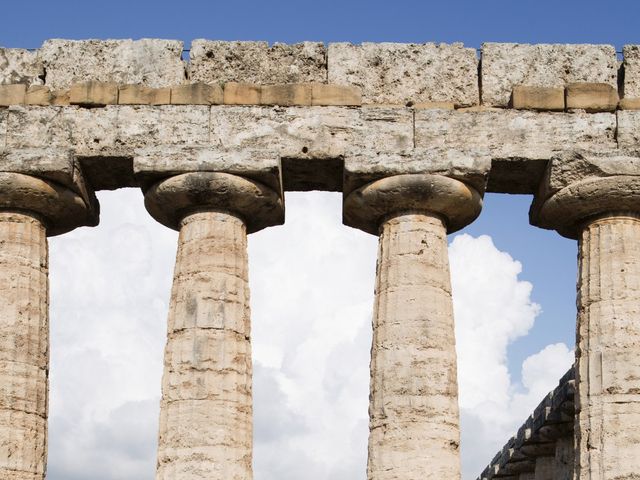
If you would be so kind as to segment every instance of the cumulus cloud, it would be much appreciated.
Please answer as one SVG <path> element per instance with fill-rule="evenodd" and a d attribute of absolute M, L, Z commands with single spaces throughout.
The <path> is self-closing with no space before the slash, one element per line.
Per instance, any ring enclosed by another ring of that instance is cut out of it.
<path fill-rule="evenodd" d="M 253 332 L 255 428 L 255 479 L 260 480 L 349 480 L 365 478 L 370 341 L 377 238 L 340 225 L 341 196 L 327 193 L 287 195 L 287 224 L 250 236 L 249 246 Z M 49 479 L 135 480 L 153 478 L 166 318 L 177 234 L 155 223 L 144 210 L 139 191 L 101 192 L 102 224 L 95 229 L 82 229 L 51 240 L 52 332 L 51 401 Z M 532 286 L 518 278 L 522 266 L 507 254 L 496 249 L 489 237 L 457 236 L 450 247 L 457 325 L 465 478 L 473 478 L 547 391 L 552 387 L 569 365 L 572 353 L 562 344 L 549 346 L 523 363 L 522 385 L 513 384 L 507 366 L 507 346 L 528 333 L 540 308 L 531 301 Z"/>

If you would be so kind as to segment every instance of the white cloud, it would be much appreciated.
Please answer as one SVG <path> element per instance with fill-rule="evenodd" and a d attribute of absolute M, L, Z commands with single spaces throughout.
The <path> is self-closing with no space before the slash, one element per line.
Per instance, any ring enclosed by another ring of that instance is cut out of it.
<path fill-rule="evenodd" d="M 255 480 L 352 480 L 365 477 L 370 340 L 377 238 L 340 225 L 341 197 L 335 194 L 316 193 L 287 195 L 287 226 L 268 229 L 249 238 L 253 330 L 255 418 Z M 52 328 L 50 480 L 136 480 L 154 477 L 158 406 L 168 303 L 177 234 L 155 223 L 143 209 L 141 193 L 134 190 L 101 193 L 102 224 L 94 229 L 82 229 L 51 240 Z M 489 237 L 457 236 L 450 249 L 456 310 L 466 478 L 473 478 L 522 420 L 519 409 L 532 407 L 565 371 L 571 355 L 564 345 L 552 345 L 523 364 L 523 385 L 513 385 L 507 369 L 507 346 L 529 331 L 540 308 L 530 301 L 531 285 L 518 279 L 520 264 L 495 248 Z"/>

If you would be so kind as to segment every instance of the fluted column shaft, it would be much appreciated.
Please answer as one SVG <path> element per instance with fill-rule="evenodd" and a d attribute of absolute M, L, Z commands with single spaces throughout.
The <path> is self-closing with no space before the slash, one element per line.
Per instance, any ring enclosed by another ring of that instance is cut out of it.
<path fill-rule="evenodd" d="M 580 236 L 579 245 L 578 324 L 576 355 L 577 363 L 577 390 L 578 413 L 576 421 L 577 458 L 576 462 L 580 480 L 630 480 L 639 478 L 640 466 L 640 217 L 636 214 L 603 216 L 587 224 Z"/>
<path fill-rule="evenodd" d="M 370 424 L 368 478 L 378 480 L 435 478 L 455 479 L 460 477 L 459 446 L 459 418 L 455 337 L 447 245 L 446 226 L 441 216 L 425 213 L 406 213 L 392 217 L 382 223 L 379 244 L 373 327 L 373 341 L 371 367 Z"/>
<path fill-rule="evenodd" d="M 49 348 L 48 298 L 48 259 L 46 231 L 42 221 L 35 216 L 20 213 L 0 212 L 0 477 L 4 480 L 38 480 L 44 478 L 46 467 Z"/>
<path fill-rule="evenodd" d="M 367 184 L 349 194 L 344 201 L 344 220 L 346 224 L 379 235 L 379 243 L 373 326 L 369 417 L 368 480 L 409 480 L 438 479 L 455 480 L 460 478 L 459 444 L 460 440 L 455 335 L 447 242 L 447 234 L 463 228 L 479 215 L 482 203 L 481 194 L 473 187 L 459 180 L 435 174 L 406 174 L 384 178 Z"/>
<path fill-rule="evenodd" d="M 161 181 L 145 192 L 145 206 L 156 220 L 180 231 L 169 314 L 163 378 L 156 480 L 251 480 L 253 432 L 252 421 L 252 375 L 247 245 L 247 234 L 283 222 L 284 211 L 280 194 L 258 182 L 234 175 L 216 172 L 195 172 L 178 175 Z"/>
<path fill-rule="evenodd" d="M 210 478 L 214 479 L 246 480 L 252 477 L 251 449 L 252 443 L 251 358 L 248 272 L 246 227 L 242 220 L 233 215 L 219 212 L 202 212 L 185 217 L 181 225 L 169 315 L 162 395 L 158 468 L 157 478 L 161 480 Z"/>

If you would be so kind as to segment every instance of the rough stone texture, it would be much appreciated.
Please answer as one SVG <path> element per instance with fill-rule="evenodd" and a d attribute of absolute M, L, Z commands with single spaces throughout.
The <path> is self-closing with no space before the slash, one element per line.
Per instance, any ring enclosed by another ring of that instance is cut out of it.
<path fill-rule="evenodd" d="M 42 78 L 44 74 L 44 70 L 37 51 L 30 51 L 23 49 L 14 49 L 0 48 L 0 85 L 12 84 L 39 85 L 43 84 Z"/>
<path fill-rule="evenodd" d="M 118 85 L 112 82 L 104 82 L 90 81 L 72 85 L 69 92 L 70 103 L 73 105 L 78 105 L 90 107 L 102 107 L 108 105 L 114 105 L 118 103 Z"/>
<path fill-rule="evenodd" d="M 312 98 L 312 90 L 310 84 L 285 84 L 283 85 L 278 85 L 262 86 L 261 91 L 260 104 L 265 105 L 300 106 L 310 106 Z"/>
<path fill-rule="evenodd" d="M 640 98 L 622 98 L 619 103 L 619 108 L 623 110 L 640 110 Z"/>
<path fill-rule="evenodd" d="M 168 338 L 165 355 L 160 421 L 157 480 L 252 480 L 252 374 L 246 225 L 238 218 L 229 214 L 214 212 L 202 212 L 189 215 L 183 220 L 180 232 L 168 324 Z"/>
<path fill-rule="evenodd" d="M 542 456 L 535 459 L 535 473 L 534 480 L 555 480 L 555 457 L 549 456 Z"/>
<path fill-rule="evenodd" d="M 479 103 L 477 57 L 474 49 L 466 48 L 460 43 L 450 44 L 436 44 L 364 43 L 360 45 L 345 43 L 330 43 L 328 50 L 328 80 L 329 84 L 352 85 L 362 89 L 363 103 L 398 104 L 430 102 L 451 102 L 461 106 L 475 105 Z"/>
<path fill-rule="evenodd" d="M 365 153 L 346 156 L 344 160 L 344 183 L 343 192 L 347 194 L 367 183 L 392 175 L 409 174 L 422 174 L 427 173 L 447 176 L 464 182 L 474 188 L 479 192 L 485 192 L 488 174 L 491 167 L 491 158 L 485 151 L 463 152 L 451 149 L 435 149 L 429 150 L 417 149 L 410 154 L 402 155 L 371 153 Z"/>
<path fill-rule="evenodd" d="M 0 477 L 13 480 L 21 479 L 40 480 L 44 479 L 46 468 L 49 346 L 48 303 L 48 259 L 46 233 L 43 224 L 37 219 L 29 215 L 2 211 L 0 215 L 0 328 L 3 332 L 0 338 Z"/>
<path fill-rule="evenodd" d="M 599 83 L 574 83 L 568 85 L 566 89 L 566 103 L 568 109 L 582 109 L 590 113 L 606 111 L 614 111 L 618 108 L 619 98 L 617 90 L 609 84 Z"/>
<path fill-rule="evenodd" d="M 256 105 L 260 104 L 262 90 L 260 85 L 249 83 L 229 82 L 224 85 L 224 104 L 231 105 Z"/>
<path fill-rule="evenodd" d="M 189 70 L 191 80 L 212 84 L 221 84 L 227 82 L 240 82 L 262 84 L 275 84 L 309 82 L 327 82 L 326 51 L 324 44 L 320 42 L 307 42 L 289 45 L 277 43 L 269 47 L 268 42 L 230 42 L 199 39 L 193 41 L 191 45 Z"/>
<path fill-rule="evenodd" d="M 633 153 L 640 152 L 640 111 L 627 110 L 625 111 L 619 111 L 616 113 L 618 126 L 617 133 L 617 139 L 619 148 L 624 151 Z"/>
<path fill-rule="evenodd" d="M 8 110 L 4 109 L 0 109 L 0 151 L 6 147 L 7 125 L 8 114 Z"/>
<path fill-rule="evenodd" d="M 210 111 L 208 106 L 109 106 L 104 108 L 88 109 L 73 107 L 13 107 L 9 109 L 11 131 L 7 135 L 7 147 L 13 149 L 30 148 L 43 148 L 52 146 L 72 149 L 78 156 L 133 157 L 136 149 L 158 144 L 177 145 L 207 144 L 209 140 L 209 117 Z"/>
<path fill-rule="evenodd" d="M 557 111 L 563 111 L 565 107 L 565 93 L 563 88 L 542 87 L 514 86 L 512 94 L 512 106 L 517 109 Z"/>
<path fill-rule="evenodd" d="M 53 100 L 53 95 L 49 88 L 45 86 L 39 85 L 33 85 L 28 88 L 26 94 L 25 100 L 25 104 L 30 105 L 36 105 L 47 106 L 51 104 Z"/>
<path fill-rule="evenodd" d="M 175 86 L 171 88 L 171 103 L 175 105 L 211 105 L 223 103 L 223 89 L 218 85 L 210 85 L 202 83 L 195 83 L 185 85 Z"/>
<path fill-rule="evenodd" d="M 171 88 L 152 88 L 141 85 L 123 85 L 119 86 L 118 99 L 118 104 L 123 105 L 167 105 L 171 103 Z"/>
<path fill-rule="evenodd" d="M 460 478 L 459 441 L 459 424 L 456 355 L 446 232 L 445 223 L 435 214 L 408 214 L 394 217 L 382 224 L 379 245 L 373 327 L 374 331 L 371 364 L 370 425 L 368 475 L 369 480 L 405 480 L 409 478 L 434 478 L 455 480 Z"/>
<path fill-rule="evenodd" d="M 24 104 L 26 95 L 26 85 L 22 84 L 14 84 L 12 85 L 0 85 L 0 107 L 5 107 L 7 106 Z"/>
<path fill-rule="evenodd" d="M 623 47 L 624 65 L 624 84 L 623 93 L 625 98 L 640 98 L 640 45 L 626 45 Z"/>
<path fill-rule="evenodd" d="M 574 461 L 575 457 L 574 444 L 574 440 L 573 436 L 561 437 L 556 441 L 555 464 L 554 480 L 574 480 Z"/>
<path fill-rule="evenodd" d="M 120 84 L 141 84 L 152 87 L 165 87 L 183 83 L 186 77 L 184 63 L 181 59 L 183 45 L 182 41 L 153 39 L 129 40 L 85 40 L 81 41 L 71 40 L 54 39 L 45 41 L 38 53 L 46 71 L 46 85 L 53 90 L 70 88 L 72 84 L 85 81 L 114 82 Z"/>
<path fill-rule="evenodd" d="M 362 95 L 359 89 L 349 86 L 328 85 L 320 84 L 312 84 L 312 105 L 317 106 L 338 106 L 342 105 L 351 106 L 360 106 L 362 103 Z"/>
<path fill-rule="evenodd" d="M 640 315 L 638 307 L 640 302 L 640 218 L 635 215 L 613 215 L 590 222 L 583 230 L 579 243 L 578 323 L 576 354 L 577 359 L 578 411 L 575 430 L 577 449 L 577 479 L 624 480 L 636 480 L 640 471 L 640 431 L 637 420 L 640 416 L 640 403 L 638 392 L 640 377 Z"/>
<path fill-rule="evenodd" d="M 413 148 L 413 112 L 408 109 L 386 108 L 367 108 L 357 109 L 334 107 L 281 108 L 255 107 L 225 107 L 212 107 L 211 116 L 211 142 L 227 149 L 275 149 L 284 157 L 305 158 L 336 158 L 353 151 L 371 151 L 401 153 L 409 153 Z"/>
<path fill-rule="evenodd" d="M 617 89 L 617 72 L 618 66 L 615 48 L 610 45 L 518 44 L 511 43 L 483 43 L 482 48 L 482 63 L 481 67 L 482 85 L 482 104 L 507 107 L 513 86 L 520 85 L 547 87 L 564 87 L 568 84 L 578 82 L 606 83 Z"/>
<path fill-rule="evenodd" d="M 180 147 L 163 146 L 143 148 L 137 151 L 133 164 L 134 173 L 139 180 L 141 185 L 150 185 L 163 178 L 187 172 L 224 172 L 249 178 L 260 182 L 270 187 L 277 192 L 282 192 L 280 157 L 276 151 L 260 150 L 224 150 L 214 146 L 206 147 Z"/>
<path fill-rule="evenodd" d="M 466 112 L 435 110 L 421 110 L 415 112 L 415 140 L 417 148 L 442 148 L 475 151 L 486 148 L 493 159 L 549 159 L 553 153 L 568 148 L 586 148 L 594 150 L 615 149 L 617 145 L 615 140 L 616 124 L 615 114 L 554 113 L 507 110 L 501 111 Z"/>

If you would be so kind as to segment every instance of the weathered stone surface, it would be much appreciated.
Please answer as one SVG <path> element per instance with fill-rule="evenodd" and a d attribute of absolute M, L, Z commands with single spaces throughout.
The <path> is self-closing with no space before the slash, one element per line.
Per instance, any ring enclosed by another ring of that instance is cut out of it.
<path fill-rule="evenodd" d="M 638 383 L 640 379 L 640 313 L 638 307 L 640 300 L 640 218 L 635 208 L 635 213 L 613 213 L 588 223 L 581 233 L 579 245 L 578 320 L 576 354 L 577 358 L 578 410 L 575 429 L 577 478 L 581 480 L 600 478 L 604 480 L 634 479 L 640 470 L 640 430 L 637 423 L 640 416 L 640 401 L 638 397 Z M 587 202 L 599 199 L 582 198 Z"/>
<path fill-rule="evenodd" d="M 599 150 L 611 150 L 617 147 L 615 138 L 616 126 L 615 114 L 603 113 L 594 114 L 537 112 L 506 110 L 499 111 L 469 112 L 434 110 L 421 110 L 415 112 L 415 136 L 416 147 L 425 149 L 440 148 L 476 151 L 480 149 L 486 149 L 493 159 L 548 159 L 556 152 L 569 148 L 573 149 L 580 148 Z"/>
<path fill-rule="evenodd" d="M 609 45 L 518 44 L 512 43 L 483 43 L 482 48 L 482 101 L 484 105 L 507 107 L 513 86 L 521 85 L 548 87 L 564 87 L 570 83 L 581 82 L 606 83 L 617 89 L 617 60 L 615 48 Z"/>
<path fill-rule="evenodd" d="M 622 98 L 619 103 L 619 108 L 623 110 L 640 110 L 640 98 Z"/>
<path fill-rule="evenodd" d="M 188 172 L 224 172 L 249 178 L 260 182 L 270 187 L 277 192 L 282 192 L 280 164 L 280 156 L 277 151 L 259 150 L 225 150 L 215 146 L 201 147 L 180 147 L 163 146 L 146 148 L 137 150 L 133 165 L 134 172 L 141 185 L 149 185 L 161 178 Z"/>
<path fill-rule="evenodd" d="M 619 148 L 624 151 L 631 152 L 640 152 L 640 111 L 626 110 L 628 111 L 619 111 L 616 113 L 617 117 L 617 139 Z"/>
<path fill-rule="evenodd" d="M 146 39 L 136 40 L 85 40 L 81 41 L 54 39 L 45 41 L 38 53 L 46 71 L 46 85 L 53 90 L 69 88 L 75 83 L 88 81 L 113 82 L 120 84 L 140 84 L 152 87 L 165 87 L 182 83 L 185 79 L 185 67 L 181 58 L 184 42 L 172 40 Z"/>
<path fill-rule="evenodd" d="M 459 432 L 455 339 L 447 247 L 446 226 L 438 215 L 416 213 L 394 216 L 380 226 L 371 368 L 370 422 L 368 478 L 383 480 L 396 480 L 412 478 L 460 479 Z"/>
<path fill-rule="evenodd" d="M 88 81 L 90 82 L 79 83 L 72 85 L 69 92 L 70 103 L 73 105 L 78 105 L 90 107 L 100 107 L 108 105 L 114 105 L 118 103 L 118 88 L 117 84 L 110 82 L 106 82 Z"/>
<path fill-rule="evenodd" d="M 213 107 L 211 114 L 211 142 L 229 149 L 243 148 L 252 149 L 265 148 L 278 150 L 282 157 L 307 158 L 335 158 L 352 151 L 372 151 L 402 153 L 413 150 L 413 112 L 408 109 L 386 108 L 368 108 L 356 109 L 335 107 L 281 108 L 255 107 Z"/>
<path fill-rule="evenodd" d="M 46 106 L 51 105 L 54 97 L 52 93 L 48 87 L 40 85 L 35 85 L 28 87 L 25 98 L 25 105 L 35 105 Z"/>
<path fill-rule="evenodd" d="M 262 91 L 261 86 L 256 84 L 250 83 L 229 82 L 224 85 L 224 104 L 231 105 L 259 105 Z"/>
<path fill-rule="evenodd" d="M 250 480 L 252 476 L 252 376 L 247 246 L 246 228 L 242 220 L 231 214 L 205 211 L 188 215 L 181 223 L 168 323 L 168 338 L 165 353 L 165 370 L 163 378 L 156 480 L 197 480 L 203 478 L 238 480 Z"/>
<path fill-rule="evenodd" d="M 609 84 L 599 83 L 574 83 L 568 85 L 566 89 L 566 105 L 568 109 L 581 109 L 591 113 L 595 112 L 614 111 L 617 109 L 619 98 L 617 90 Z"/>
<path fill-rule="evenodd" d="M 362 95 L 359 89 L 351 86 L 345 86 L 331 85 L 312 83 L 311 104 L 315 106 L 358 106 L 362 104 Z"/>
<path fill-rule="evenodd" d="M 199 39 L 193 41 L 191 45 L 189 70 L 191 80 L 212 84 L 219 84 L 227 82 L 238 82 L 262 84 L 276 84 L 310 82 L 326 82 L 327 74 L 325 45 L 320 42 L 307 42 L 289 45 L 277 43 L 269 47 L 268 42 L 230 42 Z"/>
<path fill-rule="evenodd" d="M 37 51 L 31 51 L 23 49 L 14 49 L 0 48 L 0 85 L 14 84 L 37 85 L 41 85 L 43 82 L 42 78 L 44 74 L 44 70 Z"/>
<path fill-rule="evenodd" d="M 223 103 L 223 89 L 218 85 L 210 85 L 203 83 L 195 83 L 176 86 L 171 88 L 171 104 L 176 105 L 217 105 Z"/>
<path fill-rule="evenodd" d="M 625 98 L 636 98 L 640 97 L 640 45 L 625 45 L 623 48 L 624 64 L 624 82 L 623 93 Z"/>
<path fill-rule="evenodd" d="M 570 238 L 578 238 L 582 230 L 582 224 L 585 219 L 613 212 L 636 211 L 640 197 L 640 157 L 623 155 L 619 150 L 608 152 L 597 152 L 568 151 L 553 157 L 549 163 L 547 170 L 530 210 L 530 217 L 532 224 L 545 228 L 553 229 Z"/>
<path fill-rule="evenodd" d="M 136 149 L 158 144 L 179 145 L 195 145 L 209 143 L 209 106 L 109 106 L 104 108 L 88 109 L 73 107 L 13 107 L 9 109 L 11 131 L 7 135 L 7 148 L 14 149 L 31 147 L 40 148 L 50 146 L 70 148 L 79 156 L 92 156 L 133 157 Z"/>
<path fill-rule="evenodd" d="M 48 258 L 45 226 L 37 219 L 29 215 L 2 211 L 0 215 L 0 326 L 3 333 L 0 337 L 0 453 L 0 477 L 11 478 L 16 473 L 35 480 L 44 480 L 46 468 L 47 440 L 48 370 L 49 347 L 48 302 Z"/>
<path fill-rule="evenodd" d="M 20 105 L 25 103 L 26 91 L 26 84 L 14 84 L 12 85 L 0 85 L 0 107 L 7 106 L 16 105 Z"/>
<path fill-rule="evenodd" d="M 0 109 L 0 152 L 6 145 L 7 129 L 8 109 Z"/>
<path fill-rule="evenodd" d="M 436 44 L 364 43 L 360 45 L 345 43 L 330 43 L 328 50 L 328 82 L 332 84 L 349 85 L 361 88 L 363 103 L 392 104 L 400 104 L 430 102 L 452 102 L 460 106 L 475 105 L 479 103 L 477 60 L 475 49 L 464 48 L 462 44 Z"/>
<path fill-rule="evenodd" d="M 171 89 L 167 87 L 165 88 L 152 88 L 141 85 L 124 85 L 119 86 L 118 99 L 118 104 L 123 105 L 167 105 L 171 103 Z"/>
<path fill-rule="evenodd" d="M 295 84 L 274 85 L 262 86 L 261 91 L 260 104 L 264 105 L 295 106 L 310 106 L 312 102 L 312 89 L 311 84 L 304 84 L 299 83 Z"/>
<path fill-rule="evenodd" d="M 424 102 L 420 103 L 415 103 L 411 106 L 415 110 L 430 109 L 438 109 L 451 110 L 455 109 L 455 104 L 452 102 Z"/>
<path fill-rule="evenodd" d="M 406 155 L 367 153 L 346 156 L 344 160 L 344 194 L 349 193 L 365 184 L 381 178 L 393 175 L 427 173 L 446 176 L 462 181 L 481 192 L 485 191 L 488 176 L 491 166 L 491 158 L 486 151 L 477 150 L 473 152 L 469 151 L 463 152 L 451 149 L 434 149 L 430 150 L 418 149 Z"/>
<path fill-rule="evenodd" d="M 555 465 L 555 470 L 554 472 L 555 476 L 553 480 L 574 480 L 574 461 L 575 455 L 574 444 L 574 440 L 573 436 L 567 436 L 558 439 L 556 442 Z"/>
<path fill-rule="evenodd" d="M 565 107 L 565 93 L 563 88 L 542 87 L 514 86 L 512 94 L 512 104 L 513 108 L 520 109 L 548 111 L 563 111 Z"/>

